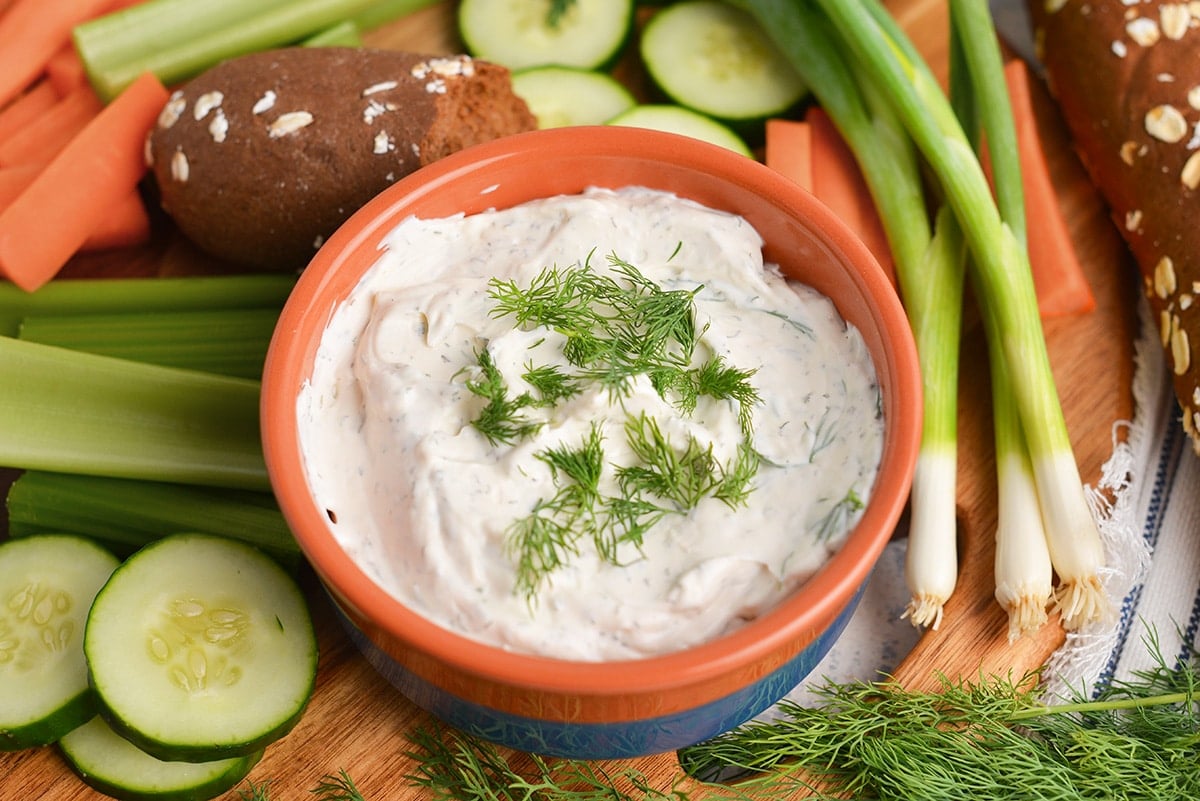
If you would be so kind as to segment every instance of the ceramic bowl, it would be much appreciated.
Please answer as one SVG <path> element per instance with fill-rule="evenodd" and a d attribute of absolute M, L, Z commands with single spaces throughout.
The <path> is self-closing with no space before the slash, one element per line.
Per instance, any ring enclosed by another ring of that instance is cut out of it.
<path fill-rule="evenodd" d="M 921 389 L 911 332 L 894 289 L 867 249 L 831 212 L 796 185 L 760 163 L 712 145 L 666 133 L 616 127 L 547 130 L 513 136 L 453 154 L 401 180 L 363 207 L 323 245 L 303 274 L 282 313 L 269 351 L 262 391 L 262 423 L 266 461 L 274 490 L 295 536 L 367 659 L 411 700 L 445 722 L 492 741 L 524 751 L 587 759 L 632 757 L 678 749 L 735 727 L 775 703 L 810 672 L 841 632 L 878 557 L 895 528 L 908 496 L 919 442 Z M 446 630 L 414 613 L 373 582 L 336 542 L 309 490 L 297 430 L 296 395 L 310 374 L 315 352 L 333 310 L 374 262 L 381 238 L 406 216 L 439 217 L 506 207 L 540 197 L 577 193 L 591 186 L 617 188 L 628 184 L 661 189 L 747 218 L 765 238 L 764 258 L 831 298 L 844 318 L 860 330 L 873 358 L 881 388 L 886 440 L 877 481 L 860 521 L 837 553 L 812 578 L 772 610 L 720 639 L 662 656 L 618 662 L 577 662 L 513 653 Z"/>

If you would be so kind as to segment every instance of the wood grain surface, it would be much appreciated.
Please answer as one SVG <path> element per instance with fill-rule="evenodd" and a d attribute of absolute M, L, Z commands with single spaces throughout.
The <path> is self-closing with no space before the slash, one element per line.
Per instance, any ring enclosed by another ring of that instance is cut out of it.
<path fill-rule="evenodd" d="M 1067 421 L 1085 481 L 1095 483 L 1123 422 L 1132 416 L 1133 342 L 1137 333 L 1137 287 L 1133 265 L 1103 207 L 1074 157 L 1054 108 L 1044 92 L 1037 95 L 1040 124 L 1061 203 L 1097 298 L 1097 310 L 1087 315 L 1046 321 L 1046 332 Z M 407 735 L 428 717 L 377 676 L 340 631 L 318 586 L 308 586 L 322 649 L 317 688 L 305 717 L 287 737 L 270 747 L 249 778 L 256 783 L 269 782 L 275 801 L 305 799 L 321 777 L 346 769 L 368 801 L 400 801 L 427 797 L 406 779 L 412 768 Z M 962 456 L 958 496 L 961 566 L 959 585 L 939 631 L 925 633 L 897 671 L 897 678 L 913 687 L 930 686 L 938 672 L 953 676 L 1020 673 L 1041 665 L 1064 637 L 1054 620 L 1036 637 L 1007 644 L 1005 616 L 992 599 L 992 562 L 996 504 L 985 342 L 978 324 L 967 325 L 960 397 Z M 0 799 L 30 801 L 94 801 L 105 798 L 76 779 L 54 747 L 0 755 Z M 73 276 L 170 274 L 222 271 L 225 267 L 204 258 L 168 232 L 147 249 L 78 259 L 66 272 Z M 454 35 L 452 3 L 441 3 L 371 34 L 369 44 L 432 53 L 458 52 L 461 47 Z M 943 0 L 892 0 L 890 7 L 939 75 L 946 74 L 946 14 Z M 638 760 L 633 764 L 666 790 L 679 774 L 673 754 Z M 624 64 L 620 73 L 636 87 L 641 79 L 634 64 Z M 235 801 L 241 797 L 233 790 L 222 801 Z"/>

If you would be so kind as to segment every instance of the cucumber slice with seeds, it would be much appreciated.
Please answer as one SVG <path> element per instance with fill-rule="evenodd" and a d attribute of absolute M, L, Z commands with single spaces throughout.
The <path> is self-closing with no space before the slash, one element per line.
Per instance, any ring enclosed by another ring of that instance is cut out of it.
<path fill-rule="evenodd" d="M 513 72 L 511 78 L 514 93 L 524 100 L 538 121 L 538 127 L 543 129 L 579 125 L 599 125 L 636 105 L 636 99 L 625 86 L 607 73 L 570 67 L 546 66 L 529 68 Z"/>
<path fill-rule="evenodd" d="M 114 732 L 99 715 L 61 738 L 59 746 L 71 767 L 85 783 L 97 790 L 121 801 L 203 801 L 214 798 L 239 783 L 259 761 L 262 752 L 211 762 L 197 763 L 160 761 L 140 750 Z"/>
<path fill-rule="evenodd" d="M 719 0 L 688 0 L 670 6 L 656 13 L 644 27 L 640 41 L 642 59 L 654 84 L 674 102 L 736 126 L 753 124 L 788 111 L 806 95 L 806 88 L 796 71 L 750 15 Z"/>
<path fill-rule="evenodd" d="M 300 719 L 315 685 L 317 649 L 312 619 L 298 585 L 272 558 L 244 543 L 207 534 L 176 534 L 145 546 L 119 567 L 97 595 L 88 618 L 83 644 L 90 677 L 106 720 L 118 734 L 159 760 L 200 762 L 252 754 L 287 733 Z"/>
<path fill-rule="evenodd" d="M 82 644 L 86 619 L 92 600 L 120 562 L 114 555 L 92 541 L 72 535 L 44 534 L 0 543 L 0 750 L 13 750 L 49 744 L 95 715 L 97 703 L 90 689 Z"/>
<path fill-rule="evenodd" d="M 460 36 L 470 55 L 516 70 L 532 66 L 555 65 L 572 66 L 585 69 L 599 69 L 610 65 L 616 61 L 631 33 L 634 19 L 633 0 L 461 0 L 457 18 Z"/>
<path fill-rule="evenodd" d="M 754 156 L 746 141 L 728 127 L 707 116 L 681 106 L 666 104 L 645 104 L 636 106 L 612 119 L 607 124 L 651 129 L 683 135 L 725 147 L 748 157 Z"/>

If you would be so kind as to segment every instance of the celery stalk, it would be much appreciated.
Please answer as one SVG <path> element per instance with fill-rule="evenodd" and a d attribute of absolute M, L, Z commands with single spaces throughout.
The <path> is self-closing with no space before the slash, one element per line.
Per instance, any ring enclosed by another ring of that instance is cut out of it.
<path fill-rule="evenodd" d="M 369 31 L 407 15 L 436 4 L 440 0 L 377 0 L 368 7 L 358 12 L 350 19 L 360 31 Z"/>
<path fill-rule="evenodd" d="M 270 487 L 262 454 L 258 422 L 259 382 L 134 362 L 0 337 L 0 463 L 10 467 L 265 490 Z"/>
<path fill-rule="evenodd" d="M 1088 506 L 1066 426 L 1042 330 L 1033 283 L 1023 246 L 1001 217 L 979 161 L 947 101 L 925 64 L 905 56 L 901 35 L 882 7 L 872 0 L 817 0 L 866 74 L 888 97 L 933 173 L 962 226 L 972 256 L 971 265 L 980 289 L 980 300 L 995 317 L 997 331 L 1003 333 L 1001 346 L 1031 458 L 1054 565 L 1060 581 L 1055 600 L 1067 628 L 1073 629 L 1104 618 L 1110 611 L 1098 576 L 1105 557 L 1097 528 Z"/>
<path fill-rule="evenodd" d="M 211 309 L 282 308 L 297 278 L 293 275 L 262 273 L 218 276 L 144 278 L 80 279 L 53 281 L 33 293 L 25 292 L 6 282 L 0 283 L 0 336 L 17 337 L 20 321 L 29 316 L 181 311 Z"/>
<path fill-rule="evenodd" d="M 232 537 L 262 548 L 290 566 L 299 565 L 300 549 L 270 493 L 40 471 L 28 471 L 19 476 L 8 491 L 7 503 L 10 536 L 24 536 L 51 531 L 68 532 L 99 539 L 127 553 L 170 533 L 197 531 Z"/>
<path fill-rule="evenodd" d="M 145 71 L 153 72 L 167 85 L 179 83 L 226 59 L 248 53 L 297 43 L 309 36 L 368 9 L 375 0 L 276 0 L 249 2 L 196 2 L 192 0 L 151 0 L 172 8 L 178 6 L 215 7 L 212 16 L 192 17 L 193 29 L 183 28 L 165 13 L 147 14 L 148 21 L 122 27 L 112 20 L 110 28 L 92 28 L 93 22 L 75 28 L 75 42 L 93 85 L 102 98 L 109 100 Z M 160 32 L 167 32 L 167 45 L 156 45 Z"/>
<path fill-rule="evenodd" d="M 184 368 L 259 380 L 268 346 L 280 311 L 276 308 L 266 308 L 72 315 L 66 316 L 32 316 L 24 318 L 19 328 L 19 338 L 28 341 L 159 365 Z"/>
<path fill-rule="evenodd" d="M 301 44 L 306 47 L 361 47 L 363 44 L 358 27 L 351 20 L 343 20 L 319 31 L 303 40 Z"/>

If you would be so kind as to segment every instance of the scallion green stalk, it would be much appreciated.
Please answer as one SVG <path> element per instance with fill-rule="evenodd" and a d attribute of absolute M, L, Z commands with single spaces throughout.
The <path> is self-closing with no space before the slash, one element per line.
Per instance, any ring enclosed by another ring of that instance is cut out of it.
<path fill-rule="evenodd" d="M 963 238 L 953 214 L 939 213 L 931 229 L 917 153 L 888 100 L 858 73 L 858 66 L 845 55 L 828 20 L 812 4 L 772 0 L 739 0 L 738 4 L 750 13 L 775 41 L 804 79 L 855 155 L 883 222 L 920 360 L 924 392 L 922 440 L 911 495 L 906 574 L 913 599 L 904 613 L 915 625 L 936 628 L 942 619 L 943 607 L 955 587 L 957 575 L 957 386 L 964 260 Z"/>
<path fill-rule="evenodd" d="M 998 513 L 994 556 L 995 598 L 1009 618 L 1008 636 L 1010 643 L 1024 635 L 1035 633 L 1048 619 L 1047 610 L 1052 594 L 1052 567 L 1033 470 L 1002 349 L 1003 334 L 989 304 L 984 306 L 984 318 L 992 377 L 993 420 L 998 486 Z M 1024 248 L 1027 242 L 1024 195 L 1017 139 L 1003 71 L 1003 63 L 996 34 L 987 5 L 971 0 L 950 0 L 952 85 L 951 100 L 968 138 L 980 150 L 979 133 L 982 128 L 991 164 L 997 206 L 1003 219 Z M 968 85 L 968 90 L 954 91 L 956 78 Z M 961 108 L 955 101 L 969 96 L 969 108 Z"/>
<path fill-rule="evenodd" d="M 24 318 L 19 329 L 19 339 L 76 350 L 155 364 L 260 380 L 265 356 L 279 313 L 279 308 L 186 311 L 32 316 Z"/>
<path fill-rule="evenodd" d="M 270 489 L 260 442 L 258 415 L 260 384 L 255 381 L 140 363 L 0 337 L 0 463 L 9 467 L 263 490 Z"/>
<path fill-rule="evenodd" d="M 1104 618 L 1110 610 L 1099 578 L 1105 557 L 1096 524 L 1088 507 L 1064 418 L 1041 325 L 1032 278 L 1022 245 L 1000 216 L 982 167 L 940 87 L 922 61 L 905 57 L 905 48 L 897 44 L 902 36 L 885 10 L 873 0 L 817 0 L 870 81 L 886 94 L 933 173 L 960 222 L 971 253 L 981 303 L 995 316 L 996 330 L 1002 333 L 1001 347 L 1030 454 L 1053 564 L 1060 582 L 1054 597 L 1065 627 L 1071 630 Z"/>
<path fill-rule="evenodd" d="M 54 280 L 33 293 L 25 292 L 6 282 L 0 283 L 0 336 L 17 337 L 20 322 L 26 317 L 145 312 L 166 312 L 215 309 L 282 308 L 297 280 L 293 274 L 256 273 L 220 276 L 87 279 Z"/>
<path fill-rule="evenodd" d="M 69 532 L 97 539 L 126 554 L 156 539 L 178 532 L 205 532 L 235 538 L 259 547 L 292 568 L 301 564 L 301 551 L 270 493 L 148 481 L 27 470 L 13 482 L 7 496 L 9 534 L 15 537 L 50 532 Z"/>
<path fill-rule="evenodd" d="M 307 47 L 361 47 L 363 44 L 358 27 L 351 20 L 343 20 L 305 38 L 301 44 Z"/>
<path fill-rule="evenodd" d="M 352 21 L 360 31 L 370 31 L 383 25 L 433 5 L 440 0 L 377 0 L 366 8 L 353 15 Z"/>

